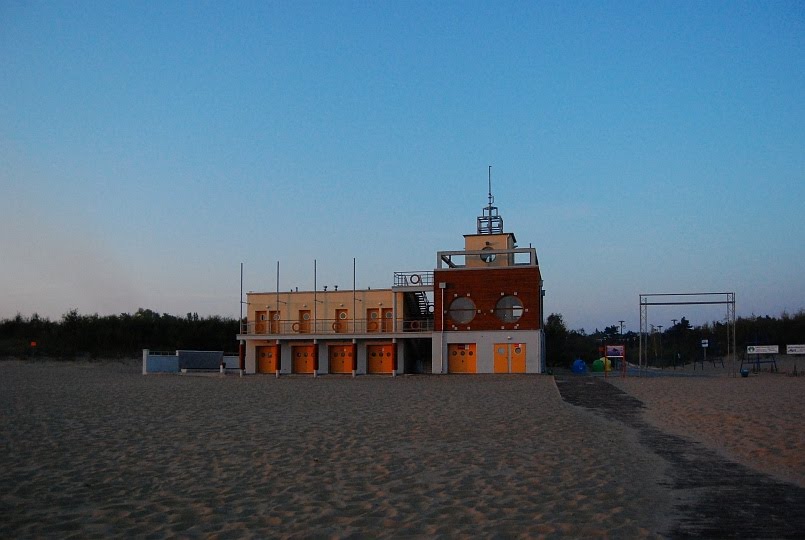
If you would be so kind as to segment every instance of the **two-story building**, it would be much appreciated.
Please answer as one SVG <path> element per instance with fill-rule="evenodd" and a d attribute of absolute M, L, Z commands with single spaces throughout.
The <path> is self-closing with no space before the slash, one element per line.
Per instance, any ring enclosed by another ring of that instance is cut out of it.
<path fill-rule="evenodd" d="M 237 338 L 243 344 L 244 364 L 246 373 L 309 374 L 491 373 L 539 373 L 544 371 L 543 295 L 542 280 L 535 248 L 518 248 L 514 234 L 503 231 L 503 222 L 490 194 L 489 204 L 477 219 L 477 233 L 464 235 L 464 250 L 437 252 L 435 269 L 395 272 L 390 289 L 358 289 L 257 292 L 248 293 L 246 319 Z"/>

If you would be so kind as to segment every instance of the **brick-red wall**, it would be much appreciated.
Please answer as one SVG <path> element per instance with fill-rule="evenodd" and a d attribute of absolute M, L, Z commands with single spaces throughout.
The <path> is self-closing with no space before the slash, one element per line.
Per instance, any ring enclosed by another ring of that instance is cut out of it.
<path fill-rule="evenodd" d="M 511 267 L 507 268 L 455 269 L 436 270 L 434 274 L 434 299 L 435 331 L 441 331 L 442 312 L 445 308 L 442 304 L 442 292 L 438 284 L 443 282 L 448 284 L 444 292 L 444 305 L 448 307 L 456 296 L 468 296 L 475 303 L 476 309 L 480 311 L 469 324 L 461 325 L 456 323 L 445 313 L 444 318 L 446 331 L 454 330 L 454 325 L 459 330 L 491 330 L 510 329 L 533 330 L 540 328 L 540 289 L 541 275 L 538 267 Z M 522 303 L 525 311 L 520 319 L 514 323 L 503 323 L 494 313 L 496 303 L 503 295 L 516 295 Z"/>

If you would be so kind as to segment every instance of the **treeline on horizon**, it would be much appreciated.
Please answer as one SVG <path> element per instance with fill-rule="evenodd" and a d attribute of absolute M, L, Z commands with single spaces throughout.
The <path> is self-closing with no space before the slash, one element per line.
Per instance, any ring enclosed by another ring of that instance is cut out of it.
<path fill-rule="evenodd" d="M 648 365 L 659 367 L 681 365 L 703 360 L 702 340 L 708 340 L 707 356 L 708 361 L 725 355 L 727 351 L 727 326 L 725 322 L 715 322 L 695 327 L 684 317 L 676 323 L 661 330 L 656 327 L 651 329 L 644 342 Z M 616 324 L 588 334 L 583 330 L 567 330 L 562 315 L 553 313 L 547 317 L 545 327 L 546 351 L 546 361 L 549 367 L 569 367 L 576 358 L 590 362 L 602 356 L 601 347 L 607 344 L 625 344 L 627 362 L 638 364 L 640 341 L 639 332 L 630 331 L 620 335 L 620 329 Z M 793 315 L 784 313 L 778 318 L 767 316 L 738 317 L 735 322 L 735 343 L 738 358 L 744 358 L 748 345 L 779 345 L 781 354 L 785 354 L 785 345 L 805 344 L 805 309 Z"/>
<path fill-rule="evenodd" d="M 174 351 L 178 349 L 211 350 L 230 352 L 237 351 L 238 320 L 217 316 L 199 317 L 197 313 L 189 313 L 182 317 L 140 308 L 134 314 L 122 313 L 118 315 L 81 315 L 74 309 L 62 316 L 60 320 L 53 321 L 35 314 L 29 318 L 18 314 L 13 318 L 0 320 L 0 355 L 15 357 L 42 356 L 60 358 L 88 357 L 93 358 L 120 358 L 141 356 L 143 348 L 158 351 Z"/>
<path fill-rule="evenodd" d="M 13 357 L 42 356 L 68 358 L 82 357 L 99 358 L 138 357 L 145 348 L 157 351 L 172 351 L 181 349 L 237 351 L 238 319 L 215 316 L 201 318 L 194 312 L 182 317 L 140 308 L 133 314 L 124 313 L 117 315 L 82 315 L 73 309 L 55 321 L 36 315 L 24 317 L 18 313 L 14 318 L 0 320 L 0 356 Z M 545 331 L 547 364 L 551 367 L 570 366 L 577 357 L 589 362 L 601 356 L 601 346 L 608 344 L 625 344 L 627 361 L 637 363 L 640 335 L 632 330 L 621 335 L 617 324 L 588 334 L 583 330 L 568 330 L 561 314 L 552 313 L 546 318 Z M 648 364 L 660 367 L 689 363 L 702 357 L 701 340 L 709 340 L 708 358 L 718 357 L 727 351 L 727 330 L 725 322 L 715 322 L 695 327 L 683 316 L 677 323 L 660 331 L 656 327 L 647 337 Z M 744 356 L 747 345 L 780 345 L 782 354 L 786 344 L 805 344 L 805 309 L 793 315 L 738 317 L 736 321 L 736 342 L 738 357 Z"/>

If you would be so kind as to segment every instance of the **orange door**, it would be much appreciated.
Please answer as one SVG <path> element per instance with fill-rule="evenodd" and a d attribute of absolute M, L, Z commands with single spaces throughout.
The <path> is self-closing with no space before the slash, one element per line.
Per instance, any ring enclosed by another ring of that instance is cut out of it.
<path fill-rule="evenodd" d="M 526 373 L 526 346 L 524 342 L 520 344 L 512 344 L 511 347 L 510 357 L 511 361 L 511 373 Z"/>
<path fill-rule="evenodd" d="M 448 344 L 448 373 L 477 373 L 476 352 L 476 344 L 471 343 L 469 344 Z"/>
<path fill-rule="evenodd" d="M 386 373 L 391 373 L 395 368 L 396 361 L 395 344 L 372 345 L 367 345 L 367 373 L 373 374 Z"/>
<path fill-rule="evenodd" d="M 509 373 L 509 343 L 499 343 L 494 345 L 494 373 Z"/>
<path fill-rule="evenodd" d="M 380 332 L 380 308 L 368 308 L 367 311 L 367 332 Z"/>
<path fill-rule="evenodd" d="M 279 311 L 269 311 L 269 333 L 276 334 L 280 333 L 280 323 L 281 315 Z"/>
<path fill-rule="evenodd" d="M 346 345 L 333 345 L 329 346 L 329 373 L 351 373 L 353 368 L 354 351 L 355 345 L 350 344 Z"/>
<path fill-rule="evenodd" d="M 382 332 L 393 332 L 393 308 L 382 308 L 381 312 L 382 322 Z"/>
<path fill-rule="evenodd" d="M 257 373 L 274 373 L 280 369 L 280 349 L 279 345 L 270 345 L 266 346 L 256 346 L 257 366 Z"/>
<path fill-rule="evenodd" d="M 335 332 L 339 333 L 343 333 L 348 331 L 348 309 L 336 309 L 336 319 L 333 324 L 333 328 Z"/>
<path fill-rule="evenodd" d="M 514 344 L 508 343 L 499 343 L 494 345 L 494 373 L 526 373 L 526 349 L 524 343 L 518 343 Z"/>
<path fill-rule="evenodd" d="M 293 359 L 292 364 L 292 373 L 312 374 L 314 370 L 315 366 L 316 345 L 300 345 L 292 347 L 292 355 Z"/>
<path fill-rule="evenodd" d="M 311 310 L 299 310 L 299 319 L 296 325 L 298 333 L 310 333 L 310 328 Z"/>
<path fill-rule="evenodd" d="M 255 311 L 255 333 L 262 334 L 266 332 L 266 322 L 267 318 L 266 311 Z"/>

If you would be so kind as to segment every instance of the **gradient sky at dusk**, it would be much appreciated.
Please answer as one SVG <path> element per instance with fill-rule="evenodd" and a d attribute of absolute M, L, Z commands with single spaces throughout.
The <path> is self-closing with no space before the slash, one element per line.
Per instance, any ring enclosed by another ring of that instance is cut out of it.
<path fill-rule="evenodd" d="M 0 318 L 37 313 L 56 319 L 73 307 L 82 313 L 133 312 L 139 307 L 177 314 L 237 316 L 241 261 L 245 264 L 244 290 L 275 290 L 277 261 L 281 261 L 280 289 L 312 289 L 315 258 L 318 284 L 352 287 L 352 260 L 357 259 L 357 287 L 390 287 L 394 271 L 434 269 L 437 250 L 460 249 L 487 200 L 487 168 L 490 164 L 496 205 L 521 246 L 536 246 L 546 287 L 546 312 L 562 312 L 569 327 L 591 330 L 626 320 L 626 329 L 637 329 L 639 293 L 735 291 L 738 315 L 794 313 L 805 306 L 805 2 L 565 2 L 302 2 L 36 2 L 11 0 L 0 3 Z M 697 324 L 724 318 L 724 308 L 663 308 L 652 311 L 652 323 L 666 325 L 684 315 Z"/>

